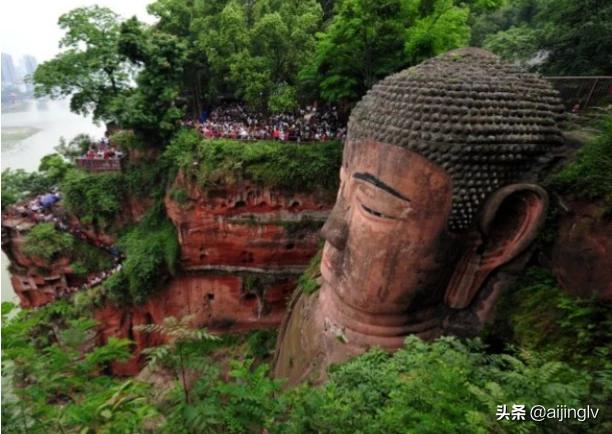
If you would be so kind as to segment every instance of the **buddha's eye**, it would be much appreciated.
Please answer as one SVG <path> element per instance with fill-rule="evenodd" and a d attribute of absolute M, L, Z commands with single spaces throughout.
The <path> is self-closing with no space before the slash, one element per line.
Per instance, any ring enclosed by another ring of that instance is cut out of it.
<path fill-rule="evenodd" d="M 388 216 L 387 216 L 382 213 L 370 208 L 363 204 L 361 204 L 363 210 L 370 214 L 380 218 L 393 218 Z"/>

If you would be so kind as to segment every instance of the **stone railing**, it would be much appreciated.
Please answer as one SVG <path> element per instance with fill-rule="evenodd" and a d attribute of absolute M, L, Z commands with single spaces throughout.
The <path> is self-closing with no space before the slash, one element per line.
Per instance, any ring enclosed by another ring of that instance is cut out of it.
<path fill-rule="evenodd" d="M 106 159 L 100 158 L 94 158 L 80 157 L 75 160 L 76 165 L 80 168 L 91 172 L 114 171 L 121 171 L 122 167 L 122 158 L 114 157 Z"/>

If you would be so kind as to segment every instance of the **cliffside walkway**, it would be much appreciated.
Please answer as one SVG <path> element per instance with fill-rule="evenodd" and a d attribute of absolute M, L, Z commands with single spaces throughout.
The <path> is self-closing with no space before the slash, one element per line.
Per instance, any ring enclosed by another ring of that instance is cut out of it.
<path fill-rule="evenodd" d="M 70 220 L 64 215 L 56 215 L 57 210 L 61 208 L 59 194 L 58 200 L 46 207 L 42 199 L 49 195 L 45 194 L 26 202 L 12 205 L 3 213 L 2 224 L 3 232 L 12 230 L 21 233 L 27 232 L 37 224 L 42 223 L 53 223 L 56 229 L 69 234 L 82 241 L 92 245 L 97 248 L 104 250 L 114 258 L 114 266 L 107 270 L 88 274 L 85 283 L 77 287 L 68 285 L 59 295 L 66 296 L 83 289 L 87 289 L 100 284 L 117 272 L 121 270 L 123 258 L 112 244 L 105 243 L 83 229 L 76 219 Z M 3 233 L 3 240 L 6 238 Z"/>

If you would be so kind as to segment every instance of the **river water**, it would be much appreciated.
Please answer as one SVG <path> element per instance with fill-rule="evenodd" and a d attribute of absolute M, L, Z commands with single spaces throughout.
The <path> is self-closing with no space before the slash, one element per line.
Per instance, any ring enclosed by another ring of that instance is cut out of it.
<path fill-rule="evenodd" d="M 54 148 L 62 136 L 68 140 L 80 133 L 90 134 L 95 138 L 102 137 L 104 127 L 95 125 L 90 118 L 76 115 L 70 112 L 68 100 L 39 102 L 30 101 L 24 111 L 5 113 L 1 113 L 1 127 L 35 128 L 39 130 L 34 134 L 15 143 L 9 144 L 2 143 L 1 154 L 1 168 L 23 169 L 29 171 L 37 170 L 41 157 L 54 152 Z M 9 260 L 3 252 L 1 258 L 1 301 L 16 301 L 16 297 L 11 284 L 8 270 Z"/>

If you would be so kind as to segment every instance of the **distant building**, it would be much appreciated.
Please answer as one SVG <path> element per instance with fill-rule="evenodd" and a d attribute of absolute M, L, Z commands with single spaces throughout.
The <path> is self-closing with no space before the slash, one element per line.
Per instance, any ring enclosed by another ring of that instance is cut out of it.
<path fill-rule="evenodd" d="M 30 75 L 33 74 L 37 66 L 37 61 L 35 57 L 31 55 L 25 55 L 24 57 L 23 55 L 23 60 L 24 70 L 26 75 Z"/>
<path fill-rule="evenodd" d="M 5 53 L 1 53 L 1 80 L 2 86 L 15 85 L 18 81 L 16 70 L 14 65 L 13 60 L 11 55 Z"/>

